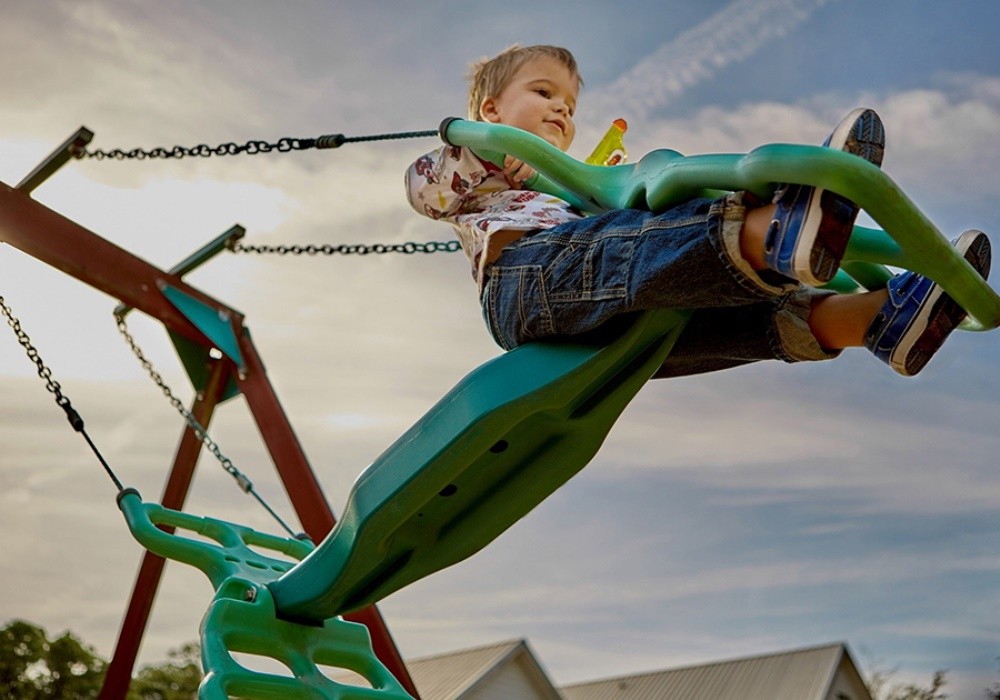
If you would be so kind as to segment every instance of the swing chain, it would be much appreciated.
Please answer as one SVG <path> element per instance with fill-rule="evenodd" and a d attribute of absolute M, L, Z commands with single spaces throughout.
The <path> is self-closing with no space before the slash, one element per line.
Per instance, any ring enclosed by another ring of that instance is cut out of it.
<path fill-rule="evenodd" d="M 19 343 L 25 351 L 29 359 L 36 365 L 38 375 L 45 380 L 46 389 L 54 396 L 58 406 L 63 409 L 72 428 L 83 437 L 92 451 L 119 492 L 123 490 L 123 485 L 86 430 L 83 418 L 75 409 L 68 398 L 62 392 L 60 383 L 53 379 L 51 370 L 44 362 L 25 331 L 2 296 L 0 296 L 0 310 L 6 319 L 7 324 L 12 328 Z"/>
<path fill-rule="evenodd" d="M 273 143 L 262 141 L 249 141 L 242 145 L 231 142 L 212 147 L 204 143 L 193 147 L 176 146 L 169 148 L 158 147 L 146 150 L 137 147 L 127 151 L 120 149 L 87 151 L 82 149 L 76 150 L 73 155 L 78 159 L 88 159 L 103 160 L 107 158 L 121 161 L 128 159 L 142 160 L 160 158 L 164 159 L 189 157 L 193 156 L 202 157 L 247 154 L 269 153 L 273 151 L 286 152 L 317 147 L 315 139 L 282 138 Z"/>
<path fill-rule="evenodd" d="M 0 296 L 0 308 L 8 324 L 14 332 L 18 342 L 22 347 L 30 360 L 37 366 L 37 375 L 44 380 L 46 389 L 54 396 L 57 404 L 64 410 L 70 423 L 78 433 L 82 431 L 84 424 L 82 419 L 72 406 L 70 400 L 62 392 L 60 383 L 53 379 L 51 369 L 46 365 L 35 347 L 10 308 L 6 303 L 4 297 Z"/>
<path fill-rule="evenodd" d="M 178 413 L 180 413 L 202 444 L 206 446 L 224 468 L 237 482 L 244 492 L 249 493 L 253 490 L 252 482 L 241 472 L 237 469 L 230 459 L 224 455 L 216 442 L 208 435 L 206 430 L 197 419 L 183 404 L 152 365 L 151 361 L 147 358 L 129 331 L 123 314 L 116 314 L 116 323 L 119 331 L 144 369 Z"/>
<path fill-rule="evenodd" d="M 234 142 L 223 143 L 214 147 L 204 144 L 188 147 L 176 145 L 171 148 L 157 147 L 150 149 L 134 148 L 126 151 L 121 149 L 103 150 L 87 150 L 79 148 L 73 150 L 72 155 L 78 159 L 113 160 L 177 159 L 188 157 L 232 156 L 245 153 L 252 155 L 276 151 L 281 153 L 313 149 L 328 149 L 337 148 L 346 143 L 437 136 L 438 130 L 428 130 L 381 134 L 366 136 L 348 137 L 341 134 L 330 134 L 312 138 L 281 138 L 274 142 L 251 140 L 241 145 Z"/>
<path fill-rule="evenodd" d="M 461 248 L 458 240 L 451 241 L 413 242 L 390 244 L 356 244 L 290 245 L 244 244 L 237 242 L 230 245 L 232 252 L 264 254 L 293 255 L 353 255 L 383 254 L 396 253 L 411 255 L 417 253 L 458 252 Z"/>
<path fill-rule="evenodd" d="M 118 329 L 136 357 L 149 376 L 158 387 L 174 408 L 184 419 L 201 443 L 210 451 L 226 472 L 231 475 L 243 492 L 254 497 L 258 502 L 291 537 L 298 539 L 304 538 L 303 533 L 296 533 L 288 525 L 255 489 L 251 480 L 237 468 L 229 458 L 223 454 L 219 446 L 208 434 L 206 429 L 172 391 L 165 381 L 152 365 L 128 329 L 124 313 L 116 312 L 115 317 Z"/>

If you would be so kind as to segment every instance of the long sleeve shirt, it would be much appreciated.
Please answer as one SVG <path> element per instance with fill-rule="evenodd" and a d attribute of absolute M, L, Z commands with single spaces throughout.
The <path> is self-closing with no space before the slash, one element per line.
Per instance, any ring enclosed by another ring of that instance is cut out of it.
<path fill-rule="evenodd" d="M 481 292 L 485 282 L 487 266 L 498 257 L 502 248 L 531 230 L 551 228 L 565 222 L 583 218 L 570 204 L 554 196 L 529 190 L 512 189 L 499 167 L 478 157 L 468 148 L 445 146 L 417 159 L 408 169 L 405 178 L 408 201 L 417 212 L 433 219 L 446 221 L 454 227 L 461 245 L 471 264 L 472 276 Z"/>

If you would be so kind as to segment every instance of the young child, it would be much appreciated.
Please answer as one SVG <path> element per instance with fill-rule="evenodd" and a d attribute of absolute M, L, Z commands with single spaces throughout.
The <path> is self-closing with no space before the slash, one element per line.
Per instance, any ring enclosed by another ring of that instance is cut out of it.
<path fill-rule="evenodd" d="M 587 334 L 620 314 L 656 308 L 692 309 L 691 319 L 656 377 L 676 376 L 719 370 L 771 358 L 791 362 L 834 358 L 845 348 L 863 346 L 903 375 L 917 375 L 966 314 L 934 281 L 910 271 L 895 276 L 883 290 L 845 295 L 815 288 L 834 277 L 850 237 L 859 207 L 835 193 L 797 184 L 779 187 L 772 203 L 761 203 L 748 193 L 732 193 L 717 200 L 694 199 L 661 213 L 623 209 L 587 217 L 557 197 L 520 188 L 535 173 L 530 166 L 508 156 L 502 169 L 462 147 L 445 146 L 418 159 L 405 174 L 409 202 L 420 214 L 452 223 L 471 262 L 487 326 L 497 343 L 506 349 L 548 337 Z M 571 52 L 552 46 L 515 46 L 473 66 L 469 118 L 521 128 L 566 151 L 575 136 L 574 115 L 582 80 Z M 824 145 L 881 164 L 885 135 L 877 114 L 860 108 L 841 121 Z M 984 233 L 968 230 L 953 243 L 984 279 L 990 267 L 990 243 Z"/>

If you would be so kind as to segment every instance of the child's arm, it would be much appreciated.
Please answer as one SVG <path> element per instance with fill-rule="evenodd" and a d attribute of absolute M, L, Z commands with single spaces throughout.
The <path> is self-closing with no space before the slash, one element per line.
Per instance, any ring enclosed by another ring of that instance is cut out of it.
<path fill-rule="evenodd" d="M 409 203 L 417 212 L 433 219 L 448 219 L 459 213 L 463 205 L 473 194 L 473 188 L 483 181 L 487 174 L 485 165 L 461 147 L 445 146 L 420 157 L 411 164 L 405 175 L 406 190 Z"/>

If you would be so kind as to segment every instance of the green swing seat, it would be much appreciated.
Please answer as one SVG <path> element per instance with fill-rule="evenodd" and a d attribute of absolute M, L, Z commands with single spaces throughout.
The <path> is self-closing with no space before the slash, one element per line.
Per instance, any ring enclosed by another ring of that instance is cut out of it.
<path fill-rule="evenodd" d="M 484 547 L 587 464 L 628 402 L 662 363 L 685 323 L 685 313 L 666 310 L 636 315 L 610 343 L 565 343 L 525 346 L 490 361 L 467 376 L 360 476 L 351 492 L 345 514 L 317 549 L 302 541 L 271 536 L 216 519 L 197 517 L 143 502 L 135 489 L 123 490 L 118 500 L 134 537 L 153 553 L 189 564 L 205 572 L 217 591 L 201 625 L 202 663 L 207 672 L 198 695 L 203 700 L 221 700 L 228 697 L 351 700 L 401 700 L 410 697 L 374 655 L 366 628 L 340 619 L 339 614 L 368 605 L 418 579 L 465 558 Z M 292 671 L 294 677 L 247 668 L 233 656 L 245 654 L 273 659 Z M 365 679 L 364 687 L 335 681 L 321 671 L 320 666 L 349 670 Z M 265 548 L 288 558 L 282 560 L 261 553 Z M 166 532 L 160 527 L 179 528 L 183 532 Z M 185 535 L 184 530 L 198 534 L 201 540 Z"/>
<path fill-rule="evenodd" d="M 367 627 L 335 617 L 308 626 L 279 620 L 266 584 L 290 569 L 313 549 L 313 543 L 261 533 L 240 525 L 171 510 L 154 503 L 144 503 L 136 489 L 124 489 L 117 498 L 133 536 L 152 553 L 197 567 L 206 574 L 217 591 L 202 621 L 200 641 L 202 665 L 206 672 L 198 691 L 200 700 L 227 700 L 231 698 L 269 698 L 287 700 L 412 700 L 406 691 L 373 652 Z M 270 660 L 272 670 L 256 670 L 241 662 L 242 655 Z M 338 669 L 357 681 L 335 681 L 322 668 Z M 273 665 L 280 664 L 285 674 Z"/>
<path fill-rule="evenodd" d="M 604 347 L 551 343 L 524 346 L 474 371 L 357 479 L 341 522 L 306 560 L 269 586 L 281 615 L 291 619 L 317 620 L 365 606 L 422 577 L 465 558 L 486 545 L 588 463 L 626 404 L 665 358 L 682 329 L 687 311 L 645 311 L 630 328 Z M 533 164 L 541 173 L 531 185 L 591 210 L 640 206 L 657 212 L 690 197 L 740 189 L 766 194 L 779 181 L 809 183 L 847 194 L 897 233 L 892 238 L 883 231 L 856 227 L 843 269 L 832 285 L 846 291 L 883 283 L 889 274 L 882 264 L 896 264 L 926 273 L 943 284 L 974 316 L 965 327 L 987 329 L 1000 323 L 1000 300 L 879 168 L 852 155 L 815 146 L 767 145 L 748 154 L 684 157 L 673 151 L 655 151 L 634 165 L 609 167 L 583 165 L 540 139 L 507 126 L 447 119 L 442 126 L 443 140 L 472 148 L 489 159 L 500 160 L 497 148 Z"/>
<path fill-rule="evenodd" d="M 623 409 L 663 362 L 683 327 L 687 314 L 663 309 L 640 314 L 610 342 L 590 344 L 565 342 L 527 345 L 493 359 L 467 376 L 361 474 L 349 495 L 346 510 L 331 534 L 299 565 L 269 586 L 281 615 L 293 619 L 318 620 L 364 607 L 427 575 L 462 560 L 487 545 L 590 462 Z"/>
<path fill-rule="evenodd" d="M 690 315 L 684 310 L 654 310 L 627 317 L 597 340 L 524 345 L 475 369 L 360 475 L 350 494 L 341 520 L 318 547 L 256 534 L 246 528 L 177 513 L 141 501 L 134 491 L 124 491 L 119 501 L 133 534 L 151 551 L 203 568 L 218 591 L 202 625 L 203 662 L 208 672 L 199 697 L 213 699 L 227 696 L 348 699 L 408 697 L 374 656 L 364 629 L 337 616 L 370 604 L 419 579 L 462 560 L 488 544 L 587 465 L 630 400 L 667 357 Z M 488 159 L 507 152 L 533 165 L 541 174 L 533 185 L 592 212 L 615 207 L 646 207 L 656 212 L 692 196 L 744 189 L 765 196 L 777 182 L 804 183 L 836 191 L 856 201 L 884 230 L 856 227 L 841 271 L 831 285 L 841 291 L 878 286 L 890 276 L 885 264 L 916 270 L 939 282 L 971 315 L 962 328 L 985 331 L 1000 326 L 1000 299 L 882 171 L 849 154 L 816 147 L 772 144 L 743 155 L 682 156 L 674 151 L 655 151 L 637 163 L 609 168 L 581 164 L 538 138 L 502 125 L 448 119 L 441 127 L 444 141 L 469 147 Z M 232 650 L 273 657 L 293 670 L 295 680 L 251 671 L 232 660 Z M 362 675 L 371 687 L 355 688 L 331 681 L 317 670 L 317 664 L 344 666 Z M 253 540 L 303 561 L 294 564 L 262 558 L 245 546 Z M 183 526 L 210 536 L 215 543 L 198 542 L 157 529 L 156 524 Z"/>

